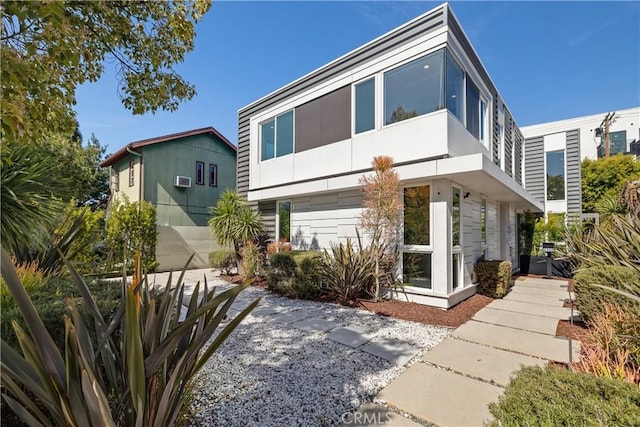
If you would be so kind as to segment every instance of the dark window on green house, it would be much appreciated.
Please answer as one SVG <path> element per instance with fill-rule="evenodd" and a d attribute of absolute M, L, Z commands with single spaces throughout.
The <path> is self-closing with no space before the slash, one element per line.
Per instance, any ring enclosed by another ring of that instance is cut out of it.
<path fill-rule="evenodd" d="M 200 185 L 204 185 L 204 162 L 201 162 L 197 161 L 196 164 L 196 184 Z"/>
<path fill-rule="evenodd" d="M 216 187 L 217 187 L 217 165 L 213 164 L 209 164 L 209 186 Z"/>

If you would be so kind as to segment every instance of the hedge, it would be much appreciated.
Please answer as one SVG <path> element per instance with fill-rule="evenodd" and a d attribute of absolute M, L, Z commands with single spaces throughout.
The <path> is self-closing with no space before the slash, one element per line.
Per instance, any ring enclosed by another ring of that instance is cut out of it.
<path fill-rule="evenodd" d="M 478 280 L 478 285 L 477 290 L 480 294 L 495 298 L 502 298 L 507 292 L 509 288 L 512 270 L 512 265 L 510 261 L 490 260 L 479 259 L 474 266 L 474 270 Z"/>
<path fill-rule="evenodd" d="M 498 401 L 490 404 L 489 409 L 495 420 L 490 423 L 489 427 L 544 426 L 640 426 L 640 391 L 637 385 L 618 379 L 599 377 L 586 373 L 578 373 L 562 368 L 550 366 L 544 368 L 537 366 L 529 366 L 519 371 L 511 381 Z"/>
<path fill-rule="evenodd" d="M 320 259 L 317 252 L 303 251 L 292 251 L 290 252 L 280 252 L 271 256 L 270 262 L 270 266 L 267 277 L 269 288 L 273 291 L 290 297 L 306 299 L 317 297 L 321 292 L 321 285 L 318 273 L 318 263 Z"/>
<path fill-rule="evenodd" d="M 598 284 L 612 287 L 617 289 L 626 290 L 623 284 L 640 286 L 640 278 L 634 270 L 623 266 L 605 265 L 592 267 L 580 271 L 574 276 L 577 307 L 581 314 L 583 319 L 588 322 L 597 314 L 602 312 L 603 308 L 603 302 L 608 302 L 615 305 L 623 307 L 627 310 L 640 316 L 640 303 L 634 301 L 622 295 L 591 285 Z"/>

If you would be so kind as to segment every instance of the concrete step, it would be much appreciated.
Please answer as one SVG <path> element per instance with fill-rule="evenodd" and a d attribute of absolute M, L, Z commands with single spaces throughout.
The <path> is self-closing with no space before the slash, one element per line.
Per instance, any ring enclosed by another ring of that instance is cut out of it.
<path fill-rule="evenodd" d="M 568 294 L 566 294 L 562 297 L 558 297 L 553 295 L 549 295 L 539 294 L 540 295 L 515 292 L 511 292 L 502 299 L 510 301 L 516 301 L 532 303 L 543 305 L 547 305 L 555 307 L 562 307 L 564 303 L 564 300 L 568 298 Z"/>
<path fill-rule="evenodd" d="M 565 299 L 569 297 L 569 293 L 565 290 L 561 289 L 543 289 L 521 286 L 513 286 L 508 294 L 519 294 L 534 295 L 552 297 L 560 299 Z"/>
<path fill-rule="evenodd" d="M 579 341 L 574 341 L 570 344 L 568 339 L 558 338 L 543 334 L 515 329 L 503 326 L 494 325 L 471 320 L 454 331 L 451 336 L 465 340 L 527 355 L 564 363 L 570 363 L 570 346 L 573 353 L 573 361 L 578 360 L 580 349 Z"/>
<path fill-rule="evenodd" d="M 553 318 L 520 313 L 490 308 L 485 308 L 474 315 L 473 320 L 491 324 L 499 325 L 534 332 L 555 336 L 558 323 L 557 319 Z"/>
<path fill-rule="evenodd" d="M 510 376 L 524 365 L 528 366 L 535 365 L 544 366 L 546 361 L 531 357 L 449 337 L 424 355 L 424 361 L 449 369 L 505 387 L 509 382 Z"/>
<path fill-rule="evenodd" d="M 416 363 L 398 377 L 379 393 L 377 397 L 402 411 L 406 412 L 421 420 L 441 426 L 454 427 L 481 426 L 484 422 L 492 420 L 487 406 L 490 402 L 496 401 L 502 392 L 502 388 L 449 371 L 431 366 L 424 363 Z"/>
<path fill-rule="evenodd" d="M 559 320 L 569 320 L 571 316 L 571 308 L 556 307 L 526 302 L 507 300 L 495 300 L 486 306 L 490 308 L 495 309 L 540 316 L 550 317 Z"/>
<path fill-rule="evenodd" d="M 524 280 L 516 280 L 513 286 L 520 287 L 526 287 L 542 289 L 562 290 L 566 290 L 568 286 L 568 280 L 552 280 L 542 279 L 528 278 Z"/>

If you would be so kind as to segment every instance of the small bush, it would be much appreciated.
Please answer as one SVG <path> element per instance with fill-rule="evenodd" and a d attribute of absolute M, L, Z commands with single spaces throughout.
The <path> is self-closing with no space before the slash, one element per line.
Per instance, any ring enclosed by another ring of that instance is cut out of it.
<path fill-rule="evenodd" d="M 489 260 L 480 259 L 474 266 L 474 270 L 478 281 L 478 285 L 477 292 L 483 295 L 495 298 L 502 298 L 507 292 L 509 288 L 512 269 L 511 261 Z"/>
<path fill-rule="evenodd" d="M 579 362 L 573 365 L 574 370 L 581 372 L 587 372 L 597 375 L 618 378 L 640 384 L 640 317 L 619 307 L 605 302 L 602 312 L 595 315 L 591 320 L 589 331 L 589 338 L 582 345 L 582 354 Z"/>
<path fill-rule="evenodd" d="M 599 284 L 622 290 L 626 290 L 623 284 L 640 287 L 640 278 L 634 270 L 626 267 L 611 265 L 603 265 L 584 269 L 574 275 L 577 307 L 585 321 L 590 322 L 592 318 L 598 314 L 603 312 L 604 302 L 608 302 L 624 308 L 637 316 L 640 316 L 640 303 L 634 301 L 624 296 L 595 286 L 590 286 L 593 284 Z"/>
<path fill-rule="evenodd" d="M 297 252 L 294 259 L 294 253 L 290 252 L 277 253 L 272 256 L 268 276 L 269 289 L 275 292 L 294 298 L 308 299 L 316 297 L 321 293 L 320 280 L 318 272 L 319 257 L 316 253 L 310 252 Z"/>
<path fill-rule="evenodd" d="M 241 250 L 242 258 L 242 265 L 244 274 L 247 279 L 256 277 L 256 276 L 260 275 L 260 271 L 262 266 L 261 260 L 260 249 L 258 245 L 251 241 L 247 241 Z"/>
<path fill-rule="evenodd" d="M 495 419 L 489 426 L 493 427 L 546 426 L 640 426 L 640 393 L 637 386 L 618 379 L 594 376 L 590 374 L 573 372 L 562 368 L 533 366 L 523 368 L 514 377 L 497 403 L 491 403 L 488 408 Z"/>
<path fill-rule="evenodd" d="M 41 287 L 46 286 L 48 279 L 47 275 L 43 271 L 38 268 L 37 262 L 32 262 L 30 263 L 24 263 L 16 266 L 16 270 L 17 274 L 28 294 L 30 295 L 37 291 Z M 3 278 L 0 278 L 0 299 L 3 309 L 13 298 L 10 293 Z"/>
<path fill-rule="evenodd" d="M 232 250 L 219 250 L 217 251 L 213 251 L 209 253 L 209 266 L 212 268 L 220 269 L 223 275 L 231 275 L 236 264 L 235 252 Z"/>

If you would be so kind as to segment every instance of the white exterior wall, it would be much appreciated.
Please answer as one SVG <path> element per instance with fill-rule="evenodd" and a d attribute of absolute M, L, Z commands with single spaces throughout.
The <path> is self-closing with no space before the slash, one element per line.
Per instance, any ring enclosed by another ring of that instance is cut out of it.
<path fill-rule="evenodd" d="M 600 143 L 600 137 L 595 137 L 595 129 L 599 127 L 607 113 L 607 111 L 602 113 L 569 119 L 521 127 L 521 131 L 526 138 L 557 133 L 575 129 L 579 129 L 580 133 L 580 149 L 581 159 L 589 158 L 590 159 L 597 159 L 597 148 Z M 632 108 L 614 111 L 617 118 L 610 127 L 610 132 L 626 130 L 627 145 L 634 140 L 640 140 L 640 107 Z"/>
<path fill-rule="evenodd" d="M 113 165 L 111 168 L 111 187 L 113 199 L 121 201 L 126 198 L 131 202 L 136 202 L 140 200 L 140 192 L 142 184 L 141 179 L 144 171 L 141 169 L 145 166 L 140 161 L 138 157 L 131 159 L 135 161 L 134 168 L 134 185 L 129 187 L 129 173 L 128 160 L 126 163 L 120 163 L 121 170 L 117 172 Z M 119 183 L 118 187 L 118 191 L 114 191 L 114 184 L 116 181 L 115 175 Z M 124 167 L 121 165 L 127 165 Z"/>

